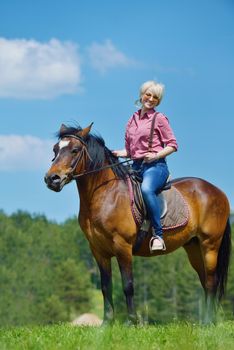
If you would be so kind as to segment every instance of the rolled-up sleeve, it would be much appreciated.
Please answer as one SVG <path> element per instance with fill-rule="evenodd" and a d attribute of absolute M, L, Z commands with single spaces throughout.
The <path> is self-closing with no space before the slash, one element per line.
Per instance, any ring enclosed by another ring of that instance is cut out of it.
<path fill-rule="evenodd" d="M 127 152 L 128 155 L 130 155 L 130 145 L 128 135 L 126 130 L 125 135 L 125 148 Z"/>
<path fill-rule="evenodd" d="M 168 119 L 165 115 L 161 114 L 158 117 L 157 121 L 157 125 L 156 127 L 160 135 L 161 140 L 164 144 L 165 146 L 169 146 L 173 147 L 176 151 L 178 150 L 178 146 L 176 138 L 170 125 Z"/>

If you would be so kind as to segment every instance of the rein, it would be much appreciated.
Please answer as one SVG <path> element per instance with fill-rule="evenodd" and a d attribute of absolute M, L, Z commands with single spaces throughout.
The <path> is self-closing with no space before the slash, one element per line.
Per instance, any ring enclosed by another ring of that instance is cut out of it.
<path fill-rule="evenodd" d="M 76 139 L 82 143 L 82 149 L 79 155 L 75 161 L 70 174 L 68 175 L 73 179 L 75 179 L 85 175 L 88 175 L 99 171 L 117 166 L 124 163 L 130 162 L 130 159 L 124 161 L 111 164 L 107 165 L 97 169 L 89 170 L 91 171 L 86 171 L 80 174 L 74 175 L 76 174 L 73 174 L 75 171 L 79 161 L 83 158 L 85 152 L 90 160 L 92 161 L 92 159 L 87 149 L 87 145 L 85 141 L 80 137 L 76 135 L 65 135 L 63 138 L 71 137 Z"/>
<path fill-rule="evenodd" d="M 85 172 L 81 173 L 82 174 L 73 175 L 73 179 L 75 179 L 79 177 L 93 173 L 100 171 L 104 169 L 111 168 L 115 166 L 117 166 L 124 163 L 126 163 L 132 161 L 128 159 L 128 160 L 107 165 L 100 168 Z"/>

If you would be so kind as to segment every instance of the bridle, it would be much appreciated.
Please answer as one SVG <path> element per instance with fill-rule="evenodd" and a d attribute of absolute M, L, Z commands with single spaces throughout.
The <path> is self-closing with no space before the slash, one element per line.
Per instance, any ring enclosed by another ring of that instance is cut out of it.
<path fill-rule="evenodd" d="M 62 138 L 73 138 L 81 142 L 82 146 L 81 150 L 79 153 L 79 154 L 76 159 L 72 161 L 71 166 L 72 168 L 69 174 L 69 176 L 72 180 L 74 177 L 74 173 L 79 162 L 85 155 L 86 154 L 88 158 L 92 161 L 92 159 L 87 149 L 87 145 L 86 143 L 80 136 L 74 135 L 70 134 L 72 135 L 66 135 Z"/>
<path fill-rule="evenodd" d="M 83 138 L 77 135 L 73 135 L 68 134 L 70 135 L 64 135 L 61 139 L 61 140 L 64 138 L 72 138 L 76 139 L 81 142 L 82 146 L 82 148 L 77 158 L 72 163 L 72 169 L 68 176 L 71 180 L 76 179 L 85 175 L 88 175 L 99 171 L 117 166 L 124 163 L 128 163 L 131 161 L 130 159 L 120 162 L 113 163 L 102 167 L 97 169 L 94 169 L 89 171 L 85 171 L 82 173 L 78 174 L 74 174 L 74 173 L 79 162 L 85 155 L 89 158 L 90 161 L 93 161 L 89 153 L 87 148 L 87 144 L 83 139 Z M 74 166 L 73 164 L 74 162 Z"/>

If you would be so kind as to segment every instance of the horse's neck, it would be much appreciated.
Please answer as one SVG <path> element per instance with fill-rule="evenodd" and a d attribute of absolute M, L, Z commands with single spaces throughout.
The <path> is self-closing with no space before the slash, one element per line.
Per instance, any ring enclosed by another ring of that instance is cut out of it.
<path fill-rule="evenodd" d="M 106 169 L 101 171 L 81 177 L 77 182 L 77 186 L 80 198 L 80 200 L 81 204 L 85 204 L 86 206 L 93 201 L 95 196 L 99 196 L 99 193 L 103 191 L 107 191 L 108 187 L 112 186 L 116 182 L 116 178 L 112 170 L 110 169 Z"/>

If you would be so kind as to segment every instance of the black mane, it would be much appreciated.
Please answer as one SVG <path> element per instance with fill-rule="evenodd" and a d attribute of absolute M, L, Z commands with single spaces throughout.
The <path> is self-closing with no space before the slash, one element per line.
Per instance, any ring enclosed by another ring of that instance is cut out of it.
<path fill-rule="evenodd" d="M 83 140 L 87 146 L 87 149 L 92 160 L 87 159 L 86 171 L 90 171 L 101 168 L 109 164 L 113 164 L 112 170 L 117 177 L 126 180 L 128 173 L 128 167 L 121 164 L 115 166 L 114 164 L 118 163 L 118 157 L 115 157 L 111 151 L 106 147 L 104 139 L 100 136 L 90 133 L 83 139 Z M 77 127 L 73 127 L 69 126 L 63 129 L 56 133 L 59 140 L 66 136 L 73 135 L 77 135 L 78 132 L 82 131 L 82 128 L 78 125 Z"/>

